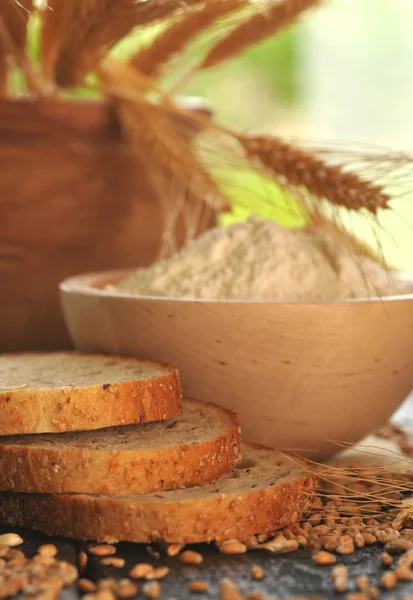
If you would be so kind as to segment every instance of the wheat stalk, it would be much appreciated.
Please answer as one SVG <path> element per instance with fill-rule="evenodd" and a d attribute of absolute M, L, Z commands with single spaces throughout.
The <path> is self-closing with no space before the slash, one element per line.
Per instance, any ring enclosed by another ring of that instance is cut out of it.
<path fill-rule="evenodd" d="M 375 215 L 380 208 L 388 208 L 390 198 L 381 187 L 361 178 L 356 174 L 345 171 L 343 167 L 330 165 L 309 152 L 304 151 L 273 137 L 245 135 L 236 135 L 249 158 L 278 181 L 284 181 L 296 188 L 303 186 L 315 197 L 326 200 L 335 206 L 342 206 L 351 211 L 365 209 Z"/>
<path fill-rule="evenodd" d="M 162 66 L 170 60 L 174 55 L 183 50 L 187 43 L 193 39 L 203 31 L 212 25 L 215 21 L 233 11 L 240 8 L 246 4 L 247 0 L 217 0 L 207 2 L 201 9 L 189 11 L 183 14 L 181 18 L 174 23 L 156 38 L 152 45 L 142 50 L 130 59 L 131 65 L 142 73 L 155 78 L 159 73 Z"/>
<path fill-rule="evenodd" d="M 312 7 L 320 4 L 321 0 L 283 0 L 282 2 L 278 2 L 254 15 L 232 29 L 229 33 L 213 46 L 202 62 L 199 68 L 209 68 L 221 63 L 226 60 L 230 59 L 241 53 L 247 48 L 273 35 L 293 23 L 300 14 Z"/>
<path fill-rule="evenodd" d="M 138 74 L 134 69 L 127 65 L 111 60 L 100 66 L 99 72 L 102 88 L 115 104 L 122 124 L 129 139 L 139 146 L 141 154 L 149 161 L 151 170 L 157 165 L 181 184 L 189 193 L 197 198 L 201 198 L 216 210 L 227 208 L 227 202 L 218 189 L 213 179 L 200 163 L 192 148 L 188 137 L 180 135 L 175 122 L 170 118 L 171 112 L 162 103 L 156 104 L 150 103 L 144 94 L 148 86 L 147 79 Z M 176 112 L 185 114 L 184 110 L 176 108 Z M 188 122 L 192 121 L 188 114 Z"/>

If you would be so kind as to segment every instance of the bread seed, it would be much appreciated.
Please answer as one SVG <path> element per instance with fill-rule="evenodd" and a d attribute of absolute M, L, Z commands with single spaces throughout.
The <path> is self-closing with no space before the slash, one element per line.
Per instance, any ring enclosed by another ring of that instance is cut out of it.
<path fill-rule="evenodd" d="M 107 544 L 100 544 L 90 547 L 88 550 L 89 553 L 97 556 L 102 557 L 111 555 L 115 554 L 116 550 L 116 549 L 113 545 Z"/>
<path fill-rule="evenodd" d="M 125 559 L 119 557 L 109 556 L 108 557 L 102 558 L 101 563 L 103 566 L 112 566 L 118 568 L 122 568 L 125 564 Z"/>
<path fill-rule="evenodd" d="M 152 600 L 156 600 L 160 595 L 161 589 L 159 583 L 156 581 L 149 581 L 151 582 L 146 582 L 143 586 L 142 590 L 144 595 Z"/>
<path fill-rule="evenodd" d="M 195 551 L 189 550 L 185 550 L 179 557 L 180 561 L 185 564 L 201 564 L 203 561 L 203 556 L 199 553 Z"/>
<path fill-rule="evenodd" d="M 253 565 L 251 569 L 251 575 L 252 579 L 257 580 L 262 580 L 264 577 L 264 570 L 261 566 L 257 565 Z"/>
<path fill-rule="evenodd" d="M 187 587 L 190 592 L 197 593 L 207 593 L 209 589 L 208 583 L 202 580 L 195 580 L 188 583 Z"/>
<path fill-rule="evenodd" d="M 313 555 L 313 561 L 317 563 L 319 565 L 330 565 L 335 563 L 336 561 L 336 557 L 332 554 L 328 552 L 322 551 L 319 552 Z"/>
<path fill-rule="evenodd" d="M 78 584 L 79 590 L 83 593 L 88 593 L 96 591 L 96 587 L 95 583 L 85 578 L 81 578 L 83 579 L 79 579 Z"/>
<path fill-rule="evenodd" d="M 56 546 L 52 544 L 44 544 L 46 545 L 41 545 L 38 549 L 38 553 L 40 556 L 51 557 L 55 557 L 57 554 L 58 550 Z"/>
<path fill-rule="evenodd" d="M 381 581 L 382 586 L 386 589 L 392 589 L 396 587 L 397 583 L 397 578 L 395 572 L 391 571 L 387 571 L 387 572 L 383 574 Z"/>
<path fill-rule="evenodd" d="M 219 547 L 220 553 L 227 555 L 237 555 L 245 553 L 247 549 L 245 545 L 237 540 L 229 540 L 222 543 Z"/>
<path fill-rule="evenodd" d="M 0 535 L 0 546 L 14 547 L 22 544 L 23 540 L 20 535 L 19 535 L 15 533 L 8 533 Z"/>
<path fill-rule="evenodd" d="M 132 578 L 139 579 L 147 577 L 147 576 L 153 572 L 153 566 L 147 563 L 138 563 L 130 570 L 129 574 Z"/>

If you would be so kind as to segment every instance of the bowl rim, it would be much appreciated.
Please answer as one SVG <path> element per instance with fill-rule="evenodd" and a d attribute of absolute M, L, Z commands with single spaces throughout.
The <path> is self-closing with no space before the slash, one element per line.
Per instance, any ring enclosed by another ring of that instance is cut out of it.
<path fill-rule="evenodd" d="M 224 299 L 216 299 L 192 298 L 168 296 L 156 296 L 132 294 L 99 288 L 97 282 L 101 280 L 118 280 L 122 277 L 135 271 L 135 268 L 126 269 L 108 270 L 84 273 L 66 278 L 59 283 L 59 292 L 66 294 L 79 294 L 123 300 L 129 299 L 146 300 L 161 302 L 176 302 L 192 304 L 198 303 L 209 304 L 241 305 L 245 304 L 262 305 L 316 306 L 360 304 L 375 304 L 387 302 L 397 302 L 413 300 L 413 292 L 409 294 L 402 294 L 378 297 L 369 297 L 340 299 L 328 301 L 308 301 L 300 300 L 296 301 L 266 300 Z M 397 273 L 397 276 L 407 280 L 413 280 L 413 274 Z"/>

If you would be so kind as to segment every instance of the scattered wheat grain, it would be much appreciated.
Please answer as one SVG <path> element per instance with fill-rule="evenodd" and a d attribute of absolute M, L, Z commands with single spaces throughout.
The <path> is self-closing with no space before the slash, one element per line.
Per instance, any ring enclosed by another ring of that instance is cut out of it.
<path fill-rule="evenodd" d="M 118 557 L 112 556 L 109 556 L 102 558 L 100 562 L 104 566 L 110 566 L 118 568 L 122 568 L 125 564 L 125 559 Z"/>
<path fill-rule="evenodd" d="M 206 593 L 209 591 L 209 587 L 208 583 L 202 580 L 193 580 L 187 584 L 187 587 L 190 592 L 197 593 Z"/>
<path fill-rule="evenodd" d="M 95 545 L 88 548 L 88 552 L 93 555 L 101 557 L 112 555 L 116 553 L 116 549 L 113 545 L 107 544 L 98 544 L 100 545 Z"/>
<path fill-rule="evenodd" d="M 200 565 L 203 561 L 203 556 L 199 553 L 195 551 L 189 550 L 185 551 L 179 555 L 179 559 L 182 563 L 187 564 L 195 564 Z"/>
<path fill-rule="evenodd" d="M 156 581 L 149 581 L 144 584 L 142 588 L 142 591 L 144 595 L 152 600 L 156 600 L 160 596 L 161 590 L 160 584 Z"/>

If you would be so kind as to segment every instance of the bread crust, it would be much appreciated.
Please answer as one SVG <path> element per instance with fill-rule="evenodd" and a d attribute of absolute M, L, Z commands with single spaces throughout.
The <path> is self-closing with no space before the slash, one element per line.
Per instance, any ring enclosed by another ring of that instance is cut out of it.
<path fill-rule="evenodd" d="M 178 371 L 169 365 L 147 361 L 136 361 L 142 364 L 164 369 L 164 373 L 154 377 L 114 383 L 108 382 L 103 385 L 51 387 L 28 388 L 0 390 L 0 435 L 36 433 L 54 433 L 67 431 L 90 430 L 121 425 L 168 419 L 179 414 L 181 409 L 182 389 Z M 129 358 L 109 356 L 116 360 L 132 360 Z M 54 353 L 67 356 L 82 353 Z M 36 356 L 36 353 L 24 353 L 23 356 Z M 17 355 L 2 355 L 6 358 Z M 100 355 L 107 359 L 109 355 Z"/>
<path fill-rule="evenodd" d="M 221 431 L 210 438 L 197 441 L 197 433 L 195 428 L 193 441 L 179 444 L 165 444 L 159 447 L 124 449 L 117 447 L 94 448 L 90 445 L 74 446 L 42 444 L 30 445 L 18 444 L 0 439 L 0 491 L 40 493 L 79 493 L 116 495 L 139 494 L 198 485 L 218 478 L 232 468 L 240 460 L 240 438 L 238 422 L 233 412 L 202 401 L 188 401 L 193 406 L 204 410 L 222 424 Z M 169 421 L 165 426 L 166 432 L 171 425 Z"/>
<path fill-rule="evenodd" d="M 253 534 L 272 531 L 290 524 L 300 519 L 304 513 L 310 509 L 316 497 L 317 476 L 306 469 L 295 468 L 292 475 L 284 478 L 278 483 L 267 484 L 263 487 L 231 490 L 232 485 L 226 484 L 220 492 L 219 486 L 225 478 L 208 485 L 203 496 L 196 492 L 191 494 L 191 490 L 166 492 L 162 496 L 158 494 L 117 497 L 74 494 L 51 495 L 0 493 L 0 521 L 6 525 L 32 528 L 50 535 L 58 535 L 78 539 L 93 539 L 107 542 L 128 541 L 146 543 L 162 541 L 180 543 L 195 543 L 225 540 L 235 538 L 244 540 Z"/>

